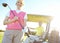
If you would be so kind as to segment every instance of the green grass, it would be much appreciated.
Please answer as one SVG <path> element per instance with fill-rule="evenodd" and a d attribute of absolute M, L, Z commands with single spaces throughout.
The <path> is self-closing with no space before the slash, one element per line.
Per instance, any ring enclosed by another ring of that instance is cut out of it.
<path fill-rule="evenodd" d="M 0 43 L 2 43 L 2 39 L 3 39 L 4 32 L 0 32 Z"/>

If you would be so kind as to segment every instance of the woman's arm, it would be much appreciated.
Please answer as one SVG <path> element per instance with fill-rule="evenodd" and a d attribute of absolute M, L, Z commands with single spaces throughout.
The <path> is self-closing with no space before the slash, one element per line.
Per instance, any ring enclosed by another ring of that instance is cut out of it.
<path fill-rule="evenodd" d="M 6 18 L 4 20 L 3 24 L 5 25 L 9 24 L 18 20 L 18 17 L 15 16 L 13 19 L 9 19 L 9 17 L 7 15 Z"/>
<path fill-rule="evenodd" d="M 27 20 L 27 14 L 25 14 L 24 21 L 24 28 L 26 26 Z"/>

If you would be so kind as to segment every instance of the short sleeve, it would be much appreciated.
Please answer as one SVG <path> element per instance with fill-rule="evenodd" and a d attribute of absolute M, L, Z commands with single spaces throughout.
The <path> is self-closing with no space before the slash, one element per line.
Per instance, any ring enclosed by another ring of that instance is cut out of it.
<path fill-rule="evenodd" d="M 27 20 L 27 15 L 26 13 L 24 19 Z"/>

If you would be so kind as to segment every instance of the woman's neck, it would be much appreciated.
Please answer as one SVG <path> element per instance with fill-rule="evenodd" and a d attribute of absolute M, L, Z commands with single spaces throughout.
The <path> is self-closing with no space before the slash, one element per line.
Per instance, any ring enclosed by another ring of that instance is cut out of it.
<path fill-rule="evenodd" d="M 21 8 L 19 7 L 17 7 L 17 10 L 21 10 Z"/>

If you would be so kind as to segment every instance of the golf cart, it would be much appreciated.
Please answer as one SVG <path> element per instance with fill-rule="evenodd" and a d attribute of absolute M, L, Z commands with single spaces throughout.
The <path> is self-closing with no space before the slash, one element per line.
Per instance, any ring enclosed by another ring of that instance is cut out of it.
<path fill-rule="evenodd" d="M 27 22 L 41 22 L 46 24 L 46 28 L 43 36 L 45 38 L 38 40 L 40 41 L 35 41 L 32 43 L 42 43 L 47 40 L 48 40 L 48 35 L 50 27 L 50 23 L 52 19 L 52 17 L 50 16 L 38 15 L 32 14 L 28 14 L 28 17 Z M 30 34 L 26 35 L 29 37 Z M 28 31 L 30 32 L 28 33 L 34 33 L 32 32 Z"/>

